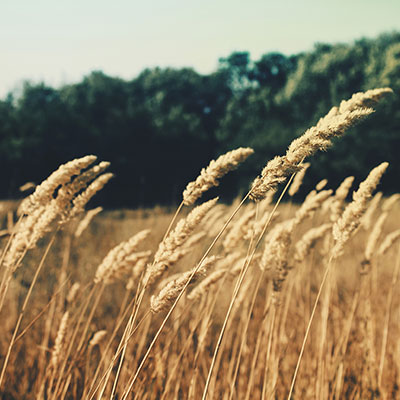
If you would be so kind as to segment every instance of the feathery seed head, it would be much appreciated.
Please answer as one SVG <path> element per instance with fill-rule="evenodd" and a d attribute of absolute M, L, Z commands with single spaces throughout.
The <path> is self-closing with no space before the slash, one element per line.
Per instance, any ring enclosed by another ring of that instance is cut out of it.
<path fill-rule="evenodd" d="M 166 285 L 159 293 L 157 296 L 152 296 L 150 301 L 151 305 L 151 310 L 153 313 L 157 313 L 163 310 L 167 310 L 177 298 L 187 283 L 192 283 L 196 281 L 199 277 L 205 274 L 206 270 L 206 265 L 215 262 L 215 260 L 212 255 L 212 260 L 210 261 L 205 260 L 202 266 L 196 271 L 195 269 L 184 273 L 179 277 Z"/>
<path fill-rule="evenodd" d="M 395 194 L 386 199 L 382 205 L 382 211 L 383 211 L 387 212 L 391 210 L 394 205 L 400 200 L 400 194 L 397 193 Z"/>
<path fill-rule="evenodd" d="M 86 205 L 93 196 L 104 187 L 113 176 L 113 173 L 105 173 L 96 178 L 86 189 L 73 200 L 73 207 L 71 211 L 71 216 L 74 216 L 81 212 L 83 212 Z"/>
<path fill-rule="evenodd" d="M 260 267 L 263 270 L 269 270 L 274 269 L 274 291 L 279 289 L 281 284 L 286 276 L 288 271 L 287 264 L 293 229 L 295 225 L 292 219 L 278 224 L 271 230 L 266 239 L 266 244 L 261 258 Z"/>
<path fill-rule="evenodd" d="M 332 226 L 329 222 L 320 226 L 312 228 L 305 233 L 300 240 L 296 243 L 294 259 L 299 263 L 305 260 L 307 256 L 315 245 L 318 239 L 322 237 L 330 230 Z"/>
<path fill-rule="evenodd" d="M 179 221 L 176 226 L 160 244 L 158 249 L 155 255 L 153 264 L 148 267 L 144 279 L 145 286 L 151 285 L 153 283 L 172 265 L 180 258 L 190 250 L 183 247 L 185 243 L 189 240 L 189 237 L 198 226 L 210 209 L 215 206 L 219 198 L 217 197 L 202 204 L 196 207 L 189 213 L 187 217 Z"/>
<path fill-rule="evenodd" d="M 114 279 L 116 278 L 121 269 L 125 267 L 127 262 L 128 257 L 132 255 L 137 248 L 139 244 L 143 242 L 146 239 L 150 232 L 151 231 L 147 229 L 141 231 L 133 236 L 128 240 L 123 242 L 111 249 L 97 269 L 94 280 L 95 283 L 98 283 L 102 281 L 106 283 L 110 283 Z"/>
<path fill-rule="evenodd" d="M 80 283 L 76 282 L 71 286 L 71 287 L 67 295 L 66 299 L 68 303 L 72 303 L 75 299 L 80 287 Z"/>
<path fill-rule="evenodd" d="M 89 347 L 93 347 L 100 344 L 106 336 L 107 332 L 106 330 L 98 330 L 93 336 L 89 343 Z"/>
<path fill-rule="evenodd" d="M 299 225 L 303 220 L 311 216 L 332 194 L 332 190 L 325 190 L 318 192 L 314 190 L 309 193 L 299 209 L 297 211 L 295 215 L 294 221 L 295 225 Z"/>
<path fill-rule="evenodd" d="M 232 228 L 227 234 L 223 242 L 223 246 L 226 252 L 228 253 L 235 248 L 238 244 L 246 235 L 249 229 L 249 225 L 251 224 L 252 220 L 255 216 L 256 212 L 255 208 L 250 208 L 246 210 L 239 220 L 234 224 Z"/>
<path fill-rule="evenodd" d="M 383 196 L 383 192 L 377 192 L 372 198 L 369 202 L 368 206 L 361 220 L 361 224 L 364 228 L 367 232 L 370 228 L 374 219 L 374 215 L 377 210 Z"/>
<path fill-rule="evenodd" d="M 299 166 L 303 168 L 298 172 L 296 174 L 289 188 L 288 193 L 292 198 L 298 191 L 303 181 L 305 174 L 307 170 L 310 166 L 311 164 L 307 162 L 308 163 L 303 163 Z"/>
<path fill-rule="evenodd" d="M 238 165 L 254 152 L 254 150 L 250 148 L 239 148 L 220 156 L 217 160 L 212 160 L 207 168 L 203 168 L 200 174 L 196 180 L 188 184 L 183 194 L 183 203 L 186 205 L 191 205 L 206 191 L 211 187 L 219 185 L 219 179 L 232 170 L 236 169 Z"/>
<path fill-rule="evenodd" d="M 36 187 L 35 191 L 22 202 L 20 206 L 20 212 L 23 214 L 29 214 L 33 212 L 33 210 L 49 202 L 53 197 L 55 190 L 59 187 L 69 182 L 73 176 L 80 174 L 81 170 L 85 169 L 95 161 L 98 158 L 92 154 L 87 156 L 73 160 L 62 165 L 55 171 L 44 181 Z"/>
<path fill-rule="evenodd" d="M 59 358 L 62 351 L 63 346 L 69 318 L 69 313 L 68 311 L 64 313 L 60 323 L 52 353 L 51 362 L 51 366 L 55 369 L 58 365 Z"/>
<path fill-rule="evenodd" d="M 187 296 L 188 299 L 192 301 L 199 301 L 215 284 L 221 280 L 223 276 L 225 276 L 227 269 L 218 269 L 212 273 L 199 283 Z"/>
<path fill-rule="evenodd" d="M 338 112 L 342 113 L 346 111 L 351 111 L 359 108 L 366 107 L 372 107 L 384 97 L 389 94 L 393 94 L 393 90 L 387 87 L 383 88 L 372 89 L 365 92 L 360 92 L 353 94 L 349 100 L 341 102 Z"/>
<path fill-rule="evenodd" d="M 327 185 L 328 181 L 327 179 L 324 179 L 320 181 L 315 187 L 316 191 L 320 191 Z"/>
<path fill-rule="evenodd" d="M 335 240 L 335 244 L 332 250 L 332 255 L 336 257 L 340 255 L 342 252 L 344 245 L 359 226 L 361 222 L 361 218 L 365 212 L 368 204 L 368 201 L 371 197 L 383 174 L 388 167 L 388 163 L 385 162 L 371 170 L 368 176 L 360 185 L 358 190 L 353 193 L 353 200 L 345 209 L 342 215 L 339 219 L 333 226 L 332 234 Z"/>
<path fill-rule="evenodd" d="M 292 174 L 301 170 L 301 167 L 288 161 L 286 157 L 276 156 L 274 159 L 270 160 L 261 172 L 261 176 L 256 178 L 253 182 L 251 188 L 250 199 L 257 202 L 263 200 L 270 191 L 274 192 L 279 184 L 284 182 Z"/>
<path fill-rule="evenodd" d="M 87 211 L 87 212 L 85 216 L 80 222 L 75 232 L 74 237 L 79 238 L 89 225 L 93 218 L 102 211 L 103 211 L 103 207 L 98 207 Z"/>
<path fill-rule="evenodd" d="M 336 190 L 331 202 L 330 207 L 331 217 L 331 221 L 334 222 L 341 216 L 343 204 L 354 181 L 354 176 L 349 176 L 343 180 L 343 181 Z"/>
<path fill-rule="evenodd" d="M 354 95 L 350 100 L 341 103 L 339 108 L 335 107 L 324 117 L 320 119 L 316 126 L 309 129 L 301 136 L 293 141 L 290 145 L 286 153 L 285 157 L 276 157 L 267 164 L 260 176 L 254 180 L 249 197 L 255 201 L 259 201 L 263 199 L 269 191 L 275 190 L 277 185 L 283 182 L 292 174 L 299 171 L 299 166 L 305 158 L 313 155 L 316 151 L 325 150 L 332 144 L 332 138 L 342 136 L 346 129 L 363 119 L 375 111 L 368 105 L 372 105 L 385 95 L 391 92 L 391 89 L 383 88 Z"/>
<path fill-rule="evenodd" d="M 384 255 L 395 242 L 399 239 L 400 239 L 400 229 L 398 229 L 394 231 L 390 233 L 389 233 L 383 241 L 378 250 L 378 254 L 380 255 Z"/>
<path fill-rule="evenodd" d="M 376 246 L 382 232 L 384 222 L 385 222 L 388 215 L 388 213 L 384 211 L 379 217 L 377 221 L 374 225 L 372 230 L 368 238 L 366 247 L 364 255 L 364 260 L 370 262 L 374 253 Z"/>

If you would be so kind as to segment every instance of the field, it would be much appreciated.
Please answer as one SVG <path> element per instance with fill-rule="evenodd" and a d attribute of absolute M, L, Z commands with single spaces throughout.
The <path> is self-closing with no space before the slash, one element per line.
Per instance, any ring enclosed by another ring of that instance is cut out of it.
<path fill-rule="evenodd" d="M 331 138 L 343 134 L 345 129 L 372 112 L 370 107 L 390 90 L 379 89 L 359 94 L 335 108 L 313 128 L 291 144 L 286 155 L 271 160 L 253 183 L 248 194 L 229 205 L 199 198 L 225 174 L 251 155 L 252 149 L 238 149 L 212 162 L 184 192 L 182 204 L 176 208 L 84 212 L 86 202 L 111 179 L 105 161 L 95 165 L 96 157 L 87 156 L 64 165 L 22 202 L 3 202 L 1 209 L 2 274 L 0 287 L 1 335 L 0 391 L 2 399 L 95 399 L 100 398 L 131 399 L 363 399 L 399 397 L 400 369 L 398 276 L 400 268 L 400 195 L 384 196 L 377 189 L 381 177 L 389 166 L 385 163 L 374 165 L 361 183 L 345 175 L 340 187 L 331 187 L 327 181 L 315 182 L 315 190 L 303 194 L 303 203 L 297 204 L 291 199 L 301 187 L 301 175 L 306 172 L 305 158 L 329 146 Z"/>

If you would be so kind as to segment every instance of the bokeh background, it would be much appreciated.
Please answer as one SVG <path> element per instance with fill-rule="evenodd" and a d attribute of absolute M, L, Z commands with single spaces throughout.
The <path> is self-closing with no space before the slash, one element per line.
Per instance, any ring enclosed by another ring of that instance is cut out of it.
<path fill-rule="evenodd" d="M 177 0 L 129 1 L 5 1 L 0 6 L 0 198 L 7 199 L 22 196 L 18 188 L 26 182 L 38 183 L 60 164 L 85 154 L 95 154 L 102 160 L 111 161 L 115 178 L 94 201 L 108 208 L 172 205 L 180 202 L 182 190 L 210 160 L 227 151 L 240 146 L 252 146 L 256 153 L 237 171 L 227 176 L 217 191 L 226 202 L 245 190 L 269 159 L 284 152 L 291 140 L 314 124 L 332 107 L 356 92 L 389 85 L 395 93 L 380 104 L 375 114 L 336 142 L 330 152 L 314 156 L 300 198 L 320 179 L 327 178 L 333 188 L 348 175 L 354 175 L 359 183 L 374 166 L 387 160 L 391 164 L 380 187 L 387 194 L 399 190 L 400 162 L 400 4 L 399 0 L 365 1 L 228 1 L 224 0 L 195 2 Z"/>

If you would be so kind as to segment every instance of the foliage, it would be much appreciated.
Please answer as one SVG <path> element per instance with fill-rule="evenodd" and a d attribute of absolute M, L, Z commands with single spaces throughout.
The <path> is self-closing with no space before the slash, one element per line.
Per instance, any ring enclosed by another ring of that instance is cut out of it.
<path fill-rule="evenodd" d="M 191 69 L 155 68 L 146 70 L 130 81 L 108 76 L 100 71 L 94 71 L 78 83 L 66 85 L 56 89 L 43 84 L 25 83 L 19 96 L 10 94 L 0 102 L 0 133 L 1 197 L 16 197 L 19 186 L 28 181 L 40 182 L 46 175 L 46 171 L 68 160 L 90 153 L 112 162 L 116 177 L 100 201 L 111 207 L 177 203 L 184 185 L 197 175 L 201 167 L 225 151 L 244 145 L 254 147 L 255 154 L 238 173 L 233 174 L 221 188 L 222 196 L 230 197 L 246 186 L 271 157 L 284 151 L 287 143 L 316 121 L 332 107 L 355 92 L 389 85 L 395 93 L 370 120 L 355 128 L 335 147 L 329 160 L 322 154 L 314 160 L 309 172 L 310 180 L 326 177 L 333 183 L 337 183 L 350 172 L 360 178 L 378 162 L 387 161 L 392 164 L 382 185 L 386 192 L 394 191 L 400 168 L 396 150 L 400 144 L 400 102 L 398 95 L 400 88 L 400 33 L 392 32 L 373 39 L 362 39 L 350 44 L 316 44 L 312 51 L 291 56 L 274 52 L 263 55 L 259 60 L 252 61 L 248 52 L 235 52 L 219 61 L 219 69 L 208 75 L 202 75 Z M 161 177 L 162 185 L 152 184 Z"/>

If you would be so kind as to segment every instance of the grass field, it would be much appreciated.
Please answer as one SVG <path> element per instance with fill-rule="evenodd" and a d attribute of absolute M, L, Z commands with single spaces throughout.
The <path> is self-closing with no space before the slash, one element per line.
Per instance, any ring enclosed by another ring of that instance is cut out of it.
<path fill-rule="evenodd" d="M 374 166 L 361 184 L 348 177 L 337 189 L 326 182 L 315 182 L 316 187 L 297 205 L 291 199 L 306 167 L 303 161 L 317 150 L 326 149 L 332 136 L 340 136 L 346 128 L 372 112 L 370 106 L 382 96 L 383 89 L 357 95 L 333 110 L 313 128 L 291 144 L 286 155 L 270 161 L 244 198 L 227 205 L 213 199 L 205 201 L 198 200 L 206 190 L 252 153 L 251 149 L 239 149 L 211 163 L 184 192 L 182 204 L 176 209 L 153 209 L 104 211 L 84 212 L 85 204 L 110 178 L 105 161 L 94 166 L 95 157 L 89 156 L 65 164 L 22 202 L 1 203 L 2 274 L 0 288 L 1 335 L 0 394 L 5 399 L 271 399 L 399 398 L 400 377 L 399 314 L 398 278 L 400 267 L 400 195 L 385 197 L 377 189 L 381 176 L 389 166 L 385 163 Z"/>

